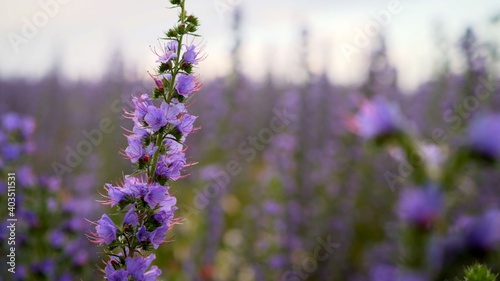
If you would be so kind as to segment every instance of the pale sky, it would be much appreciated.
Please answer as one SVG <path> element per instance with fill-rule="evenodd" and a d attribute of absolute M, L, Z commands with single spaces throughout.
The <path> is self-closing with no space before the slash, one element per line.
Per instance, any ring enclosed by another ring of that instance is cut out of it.
<path fill-rule="evenodd" d="M 313 70 L 318 72 L 326 67 L 332 79 L 341 83 L 355 83 L 365 74 L 365 60 L 369 47 L 357 46 L 355 42 L 357 30 L 374 24 L 374 15 L 381 12 L 391 16 L 384 28 L 392 62 L 399 68 L 403 85 L 410 87 L 430 76 L 433 64 L 437 58 L 434 43 L 435 26 L 438 21 L 442 24 L 445 36 L 450 43 L 454 43 L 463 33 L 467 26 L 473 26 L 482 40 L 490 39 L 500 34 L 500 25 L 493 26 L 487 21 L 500 11 L 500 2 L 496 0 L 439 0 L 315 0 L 187 0 L 187 10 L 200 17 L 202 25 L 200 30 L 208 57 L 200 66 L 198 71 L 207 78 L 226 74 L 229 70 L 229 51 L 232 44 L 231 13 L 234 6 L 240 4 L 243 9 L 243 71 L 256 79 L 262 78 L 269 65 L 277 76 L 286 81 L 292 81 L 298 72 L 301 51 L 300 28 L 307 25 L 311 35 L 310 50 L 310 64 Z M 156 58 L 148 46 L 157 44 L 157 38 L 176 21 L 176 11 L 167 9 L 169 0 L 24 0 L 20 1 L 0 0 L 0 76 L 20 76 L 39 77 L 52 68 L 54 59 L 61 60 L 63 73 L 73 79 L 83 78 L 87 79 L 100 78 L 111 62 L 111 56 L 117 48 L 122 49 L 127 69 L 144 76 L 147 70 L 154 70 Z M 359 48 L 359 52 L 351 54 L 349 61 L 344 55 L 341 48 L 347 44 Z"/>

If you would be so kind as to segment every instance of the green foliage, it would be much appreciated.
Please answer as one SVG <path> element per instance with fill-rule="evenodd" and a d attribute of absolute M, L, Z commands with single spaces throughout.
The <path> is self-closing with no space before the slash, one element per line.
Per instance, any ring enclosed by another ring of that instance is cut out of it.
<path fill-rule="evenodd" d="M 468 267 L 465 271 L 464 281 L 496 281 L 497 279 L 498 274 L 492 274 L 488 267 L 484 265 L 476 263 L 472 266 Z"/>

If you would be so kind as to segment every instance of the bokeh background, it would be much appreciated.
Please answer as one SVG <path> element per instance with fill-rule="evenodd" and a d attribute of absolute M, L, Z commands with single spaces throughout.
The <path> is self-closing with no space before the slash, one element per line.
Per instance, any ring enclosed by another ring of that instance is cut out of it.
<path fill-rule="evenodd" d="M 202 129 L 188 138 L 188 158 L 198 164 L 188 169 L 189 175 L 172 186 L 179 203 L 178 216 L 187 219 L 170 234 L 175 241 L 160 248 L 155 264 L 163 270 L 163 280 L 279 280 L 289 270 L 303 273 L 294 280 L 391 280 L 379 276 L 398 260 L 398 219 L 395 212 L 399 190 L 412 183 L 404 180 L 391 184 L 385 176 L 388 170 L 397 173 L 399 166 L 397 153 L 367 145 L 346 126 L 346 120 L 356 112 L 361 100 L 381 96 L 400 106 L 414 133 L 422 138 L 430 138 L 435 127 L 447 131 L 446 143 L 436 145 L 435 166 L 455 147 L 473 115 L 500 110 L 497 84 L 499 67 L 500 4 L 493 0 L 471 1 L 328 1 L 194 0 L 187 3 L 187 9 L 201 18 L 200 43 L 206 56 L 196 70 L 204 84 L 189 109 Z M 2 172 L 18 171 L 20 215 L 25 223 L 18 228 L 18 266 L 29 278 L 19 280 L 93 280 L 101 263 L 100 249 L 86 241 L 85 233 L 92 227 L 86 219 L 95 220 L 106 210 L 97 202 L 104 183 L 116 183 L 133 168 L 118 152 L 127 146 L 123 128 L 132 128 L 132 122 L 122 117 L 122 109 L 130 109 L 130 96 L 151 92 L 154 84 L 146 71 L 154 71 L 156 57 L 152 50 L 162 35 L 176 20 L 176 12 L 167 8 L 168 1 L 90 1 L 67 0 L 14 1 L 0 0 L 0 113 L 12 112 L 31 117 L 36 125 L 32 134 L 26 129 L 27 154 L 12 162 L 3 154 Z M 459 223 L 462 214 L 477 215 L 487 208 L 498 207 L 499 170 L 471 167 L 460 179 L 450 203 L 461 211 L 450 215 L 450 224 Z M 463 121 L 460 129 L 451 129 L 443 113 L 454 109 L 481 82 L 491 86 L 491 97 Z M 321 241 L 333 241 L 335 246 L 325 261 L 307 262 Z M 69 156 L 92 134 L 101 136 L 86 155 Z M 270 130 L 272 121 L 276 116 L 286 123 L 278 130 Z M 240 168 L 232 176 L 228 171 L 228 162 Z M 2 280 L 11 280 L 2 261 Z M 100 126 L 102 121 L 111 123 L 110 129 L 104 132 Z M 6 205 L 5 182 L 1 191 L 2 204 Z M 489 265 L 498 272 L 500 265 L 494 262 Z"/>

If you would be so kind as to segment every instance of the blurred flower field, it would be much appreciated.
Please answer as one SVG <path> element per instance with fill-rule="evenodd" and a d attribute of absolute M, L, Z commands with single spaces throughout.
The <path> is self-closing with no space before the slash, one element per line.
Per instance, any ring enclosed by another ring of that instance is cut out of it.
<path fill-rule="evenodd" d="M 189 62 L 194 69 L 205 67 L 202 54 L 190 54 L 189 45 L 169 45 L 158 54 L 160 65 L 171 63 L 168 79 L 187 79 L 157 109 L 149 100 L 163 84 L 157 80 L 144 80 L 126 73 L 126 64 L 117 51 L 106 75 L 100 81 L 68 80 L 56 68 L 41 79 L 17 78 L 0 78 L 0 189 L 2 225 L 0 230 L 3 252 L 0 280 L 102 280 L 108 260 L 104 251 L 90 242 L 87 236 L 96 231 L 95 221 L 108 230 L 106 238 L 99 229 L 91 241 L 111 246 L 116 236 L 113 220 L 121 223 L 123 214 L 112 207 L 124 202 L 125 195 L 104 205 L 99 203 L 110 190 L 123 190 L 137 169 L 147 168 L 149 178 L 159 182 L 157 187 L 172 179 L 167 195 L 177 202 L 176 208 L 164 202 L 172 199 L 156 194 L 138 195 L 125 219 L 134 227 L 144 218 L 130 217 L 136 208 L 152 213 L 160 204 L 168 243 L 136 241 L 146 249 L 153 247 L 156 259 L 151 263 L 163 272 L 158 280 L 232 281 L 269 280 L 389 281 L 402 280 L 495 280 L 494 275 L 500 273 L 500 84 L 497 42 L 485 42 L 470 28 L 443 52 L 441 62 L 429 61 L 435 69 L 433 77 L 412 90 L 402 90 L 398 83 L 399 70 L 392 65 L 388 54 L 391 48 L 381 34 L 370 49 L 363 82 L 356 85 L 341 85 L 325 73 L 313 74 L 307 62 L 308 32 L 297 32 L 297 50 L 304 58 L 302 80 L 291 84 L 276 80 L 270 70 L 263 81 L 254 81 L 241 70 L 239 16 L 235 13 L 235 44 L 231 54 L 232 74 L 209 80 L 198 77 L 200 85 L 190 80 L 191 69 L 181 62 Z M 142 123 L 159 142 L 180 142 L 180 149 L 159 152 L 165 159 L 175 154 L 182 159 L 176 171 L 166 159 L 161 174 L 150 174 L 149 165 L 157 150 L 145 146 L 140 133 Z M 11 235 L 8 201 L 15 196 L 15 275 L 8 272 Z M 446 54 L 452 49 L 460 53 L 465 67 L 459 71 L 451 71 Z M 159 140 L 163 128 L 169 128 L 169 135 L 178 133 L 173 140 Z M 128 119 L 126 113 L 136 114 L 145 105 L 140 121 Z M 168 108 L 176 113 L 163 120 L 162 110 Z M 474 279 L 474 267 L 486 277 Z M 15 173 L 15 190 L 11 188 L 11 173 Z M 107 268 L 118 268 L 111 257 Z"/>

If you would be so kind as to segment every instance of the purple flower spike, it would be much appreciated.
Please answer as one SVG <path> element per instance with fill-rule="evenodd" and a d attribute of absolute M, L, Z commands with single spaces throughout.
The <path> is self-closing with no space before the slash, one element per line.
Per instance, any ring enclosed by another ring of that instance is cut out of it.
<path fill-rule="evenodd" d="M 99 236 L 99 241 L 97 242 L 108 244 L 108 245 L 113 242 L 116 238 L 116 235 L 117 229 L 115 225 L 111 219 L 105 214 L 103 214 L 100 220 L 98 220 L 96 228 L 97 235 Z"/>

